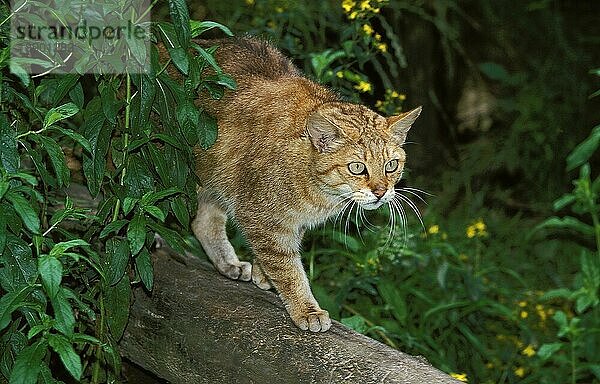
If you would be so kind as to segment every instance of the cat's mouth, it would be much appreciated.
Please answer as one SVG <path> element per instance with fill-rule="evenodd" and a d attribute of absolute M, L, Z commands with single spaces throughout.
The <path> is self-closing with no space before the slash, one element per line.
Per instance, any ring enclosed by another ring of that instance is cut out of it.
<path fill-rule="evenodd" d="M 365 202 L 359 203 L 361 208 L 368 210 L 374 210 L 380 207 L 384 204 L 384 201 L 380 200 L 377 200 L 377 201 L 366 203 L 368 202 Z"/>

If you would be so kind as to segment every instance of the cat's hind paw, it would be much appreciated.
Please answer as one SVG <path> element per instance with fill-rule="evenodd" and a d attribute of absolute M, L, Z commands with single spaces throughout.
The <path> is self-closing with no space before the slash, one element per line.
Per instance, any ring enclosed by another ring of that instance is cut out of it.
<path fill-rule="evenodd" d="M 252 266 L 252 280 L 255 285 L 261 289 L 266 290 L 268 290 L 272 288 L 272 286 L 269 280 L 262 270 L 260 266 L 255 262 Z"/>
<path fill-rule="evenodd" d="M 328 312 L 325 310 L 319 309 L 321 310 L 313 310 L 307 313 L 293 314 L 290 315 L 293 321 L 300 329 L 305 330 L 309 330 L 312 332 L 324 332 L 330 329 L 332 323 Z"/>

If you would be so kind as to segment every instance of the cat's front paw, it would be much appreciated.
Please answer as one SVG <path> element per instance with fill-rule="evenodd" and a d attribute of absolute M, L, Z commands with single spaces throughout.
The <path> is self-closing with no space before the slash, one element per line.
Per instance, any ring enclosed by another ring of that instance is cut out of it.
<path fill-rule="evenodd" d="M 305 330 L 309 330 L 312 332 L 323 332 L 328 331 L 332 324 L 328 311 L 320 309 L 316 310 L 312 310 L 308 311 L 301 311 L 290 313 L 290 315 L 293 321 L 300 329 Z"/>
<path fill-rule="evenodd" d="M 252 273 L 252 265 L 248 262 L 241 261 L 234 263 L 224 263 L 216 265 L 217 269 L 224 275 L 233 280 L 250 281 Z"/>

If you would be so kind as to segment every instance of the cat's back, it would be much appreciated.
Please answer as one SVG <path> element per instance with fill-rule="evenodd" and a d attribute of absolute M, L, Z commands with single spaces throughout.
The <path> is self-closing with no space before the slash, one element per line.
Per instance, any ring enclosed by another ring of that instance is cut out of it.
<path fill-rule="evenodd" d="M 216 53 L 216 58 L 223 71 L 242 82 L 241 87 L 248 81 L 255 81 L 276 80 L 284 78 L 300 77 L 301 73 L 292 62 L 266 40 L 254 37 L 237 37 L 239 38 L 223 39 L 214 42 L 219 46 Z"/>

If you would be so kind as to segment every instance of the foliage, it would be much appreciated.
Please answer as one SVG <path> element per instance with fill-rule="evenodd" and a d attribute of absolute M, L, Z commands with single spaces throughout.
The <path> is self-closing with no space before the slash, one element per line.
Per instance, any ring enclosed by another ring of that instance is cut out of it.
<path fill-rule="evenodd" d="M 192 3 L 193 18 L 204 20 L 206 15 L 231 27 L 234 32 L 264 35 L 274 40 L 312 78 L 333 87 L 350 100 L 363 103 L 387 115 L 401 112 L 404 103 L 427 105 L 410 139 L 432 145 L 407 147 L 410 162 L 405 182 L 436 192 L 434 197 L 416 191 L 407 207 L 424 211 L 424 225 L 405 215 L 390 229 L 391 212 L 373 212 L 364 218 L 354 212 L 307 234 L 304 259 L 317 300 L 344 324 L 406 352 L 422 356 L 460 381 L 483 383 L 600 383 L 598 299 L 600 280 L 598 205 L 597 148 L 600 143 L 600 127 L 583 137 L 598 119 L 586 113 L 599 94 L 587 71 L 600 59 L 589 46 L 599 38 L 586 31 L 585 12 L 548 1 L 360 1 L 301 2 L 282 0 L 209 1 Z M 220 23 L 190 21 L 184 1 L 153 2 L 157 21 L 152 24 L 154 41 L 164 43 L 172 65 L 157 60 L 157 44 L 151 44 L 151 74 L 41 76 L 33 79 L 17 69 L 10 74 L 6 38 L 0 56 L 1 79 L 0 156 L 0 374 L 11 382 L 52 382 L 56 379 L 101 382 L 119 378 L 120 359 L 115 346 L 126 324 L 132 287 L 153 288 L 150 248 L 156 232 L 178 250 L 202 253 L 197 243 L 179 235 L 188 231 L 195 204 L 191 146 L 208 147 L 216 138 L 216 121 L 192 104 L 198 90 L 217 99 L 236 83 L 219 69 L 210 49 L 195 46 L 190 38 L 230 35 Z M 456 106 L 472 81 L 479 86 L 490 109 L 474 127 L 463 128 Z M 64 195 L 71 180 L 84 184 L 99 204 L 95 211 L 75 196 Z M 251 257 L 239 233 L 230 230 L 240 255 Z M 567 193 L 569 172 L 579 169 L 573 191 Z"/>
<path fill-rule="evenodd" d="M 184 239 L 170 227 L 187 228 L 195 205 L 196 181 L 193 170 L 192 146 L 209 147 L 216 138 L 216 121 L 193 104 L 198 90 L 207 90 L 213 98 L 220 98 L 224 88 L 234 88 L 236 83 L 219 69 L 212 56 L 213 48 L 205 49 L 190 40 L 215 27 L 230 35 L 228 28 L 216 23 L 190 21 L 186 3 L 174 0 L 169 3 L 172 22 L 157 22 L 152 25 L 154 39 L 164 45 L 179 73 L 165 69 L 168 63 L 160 63 L 158 55 L 159 43 L 151 45 L 151 72 L 143 74 L 129 73 L 81 76 L 77 74 L 53 75 L 31 78 L 23 71 L 7 72 L 10 46 L 2 47 L 2 110 L 0 116 L 0 292 L 0 374 L 11 383 L 57 382 L 61 364 L 72 379 L 98 383 L 119 379 L 121 363 L 116 344 L 122 336 L 127 322 L 132 286 L 141 286 L 150 291 L 153 285 L 153 273 L 149 250 L 157 232 L 174 248 L 184 253 Z M 98 204 L 98 210 L 89 208 L 64 193 L 72 178 L 85 185 Z M 212 68 L 212 75 L 202 75 L 204 68 Z M 117 10 L 104 8 L 107 13 Z"/>

